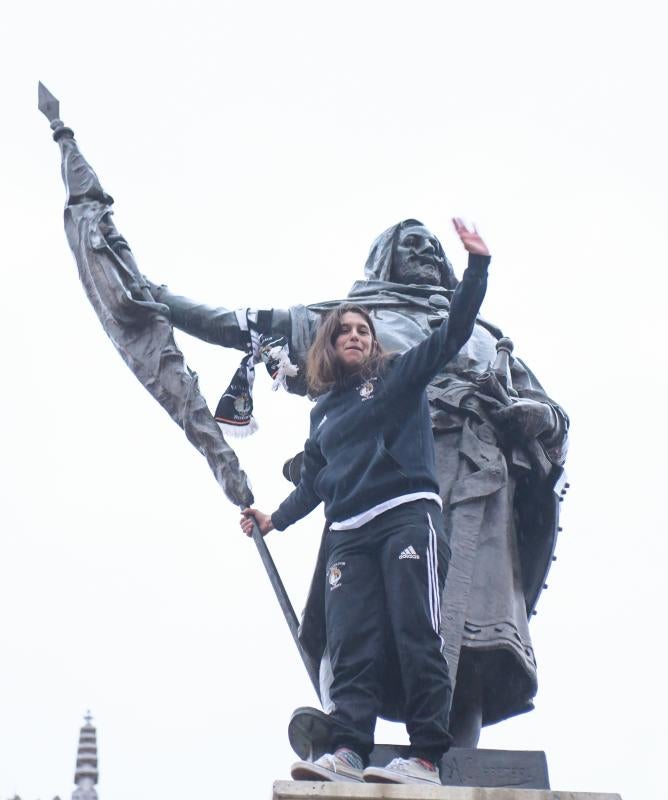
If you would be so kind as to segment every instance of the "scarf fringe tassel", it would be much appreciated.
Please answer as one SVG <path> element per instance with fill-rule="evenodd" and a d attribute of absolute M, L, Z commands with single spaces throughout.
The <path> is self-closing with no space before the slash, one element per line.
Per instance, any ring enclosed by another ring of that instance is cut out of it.
<path fill-rule="evenodd" d="M 218 423 L 224 435 L 228 435 L 238 439 L 245 438 L 255 433 L 259 428 L 257 421 L 252 417 L 247 425 L 237 425 L 231 424 L 217 420 Z"/>

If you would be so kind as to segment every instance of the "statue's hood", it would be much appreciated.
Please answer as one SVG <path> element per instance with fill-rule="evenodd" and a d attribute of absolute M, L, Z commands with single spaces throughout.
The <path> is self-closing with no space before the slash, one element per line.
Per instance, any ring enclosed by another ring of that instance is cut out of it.
<path fill-rule="evenodd" d="M 398 233 L 401 227 L 426 227 L 419 220 L 411 219 L 406 219 L 392 226 L 381 233 L 372 244 L 364 269 L 365 278 L 369 281 L 376 281 L 391 282 L 391 271 Z M 441 286 L 450 289 L 454 289 L 457 283 L 452 266 L 446 256 L 439 241 L 437 248 L 438 255 L 445 261 L 445 268 L 441 270 Z"/>

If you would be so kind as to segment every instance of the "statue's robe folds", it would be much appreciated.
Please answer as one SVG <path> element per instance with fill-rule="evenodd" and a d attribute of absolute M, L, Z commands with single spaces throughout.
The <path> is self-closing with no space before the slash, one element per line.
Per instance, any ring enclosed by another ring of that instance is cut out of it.
<path fill-rule="evenodd" d="M 507 448 L 489 413 L 490 405 L 474 380 L 494 362 L 500 330 L 479 319 L 470 340 L 428 387 L 436 449 L 437 466 L 446 523 L 453 554 L 442 605 L 443 634 L 446 639 L 451 608 L 466 599 L 458 686 L 463 684 L 462 671 L 477 669 L 483 685 L 483 724 L 490 724 L 530 709 L 537 689 L 536 666 L 528 625 L 551 560 L 557 528 L 557 499 L 553 491 L 565 456 L 568 420 L 562 409 L 549 398 L 530 370 L 517 358 L 510 356 L 511 383 L 519 396 L 550 404 L 555 412 L 558 427 L 548 440 L 538 442 L 542 457 L 537 463 L 518 448 Z M 371 314 L 381 343 L 387 350 L 401 352 L 418 343 L 447 317 L 452 290 L 439 286 L 408 286 L 388 281 L 393 228 L 379 238 L 366 265 L 367 280 L 356 282 L 346 300 L 363 305 Z M 212 343 L 243 348 L 245 339 L 234 312 L 202 306 L 170 293 L 165 287 L 151 287 L 157 300 L 170 306 L 174 325 Z M 301 625 L 300 638 L 306 650 L 320 664 L 323 707 L 328 710 L 326 639 L 324 623 L 325 560 L 321 546 Z M 291 357 L 299 363 L 301 377 L 307 352 L 323 315 L 345 300 L 338 300 L 273 312 L 272 332 L 290 336 Z M 390 654 L 381 716 L 402 721 L 402 693 L 397 670 Z M 305 394 L 304 378 L 287 379 L 290 391 Z"/>

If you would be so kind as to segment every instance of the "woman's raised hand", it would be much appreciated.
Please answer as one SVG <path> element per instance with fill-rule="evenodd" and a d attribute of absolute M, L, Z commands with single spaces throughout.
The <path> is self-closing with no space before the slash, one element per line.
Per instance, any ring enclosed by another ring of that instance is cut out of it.
<path fill-rule="evenodd" d="M 247 508 L 242 510 L 242 516 L 240 522 L 240 527 L 247 536 L 252 536 L 253 526 L 253 518 L 254 518 L 263 537 L 274 528 L 270 515 L 265 514 L 259 510 L 254 508 Z"/>
<path fill-rule="evenodd" d="M 452 220 L 454 227 L 462 242 L 466 250 L 470 253 L 488 256 L 490 255 L 489 250 L 476 229 L 475 224 L 470 231 L 461 218 L 454 217 Z"/>

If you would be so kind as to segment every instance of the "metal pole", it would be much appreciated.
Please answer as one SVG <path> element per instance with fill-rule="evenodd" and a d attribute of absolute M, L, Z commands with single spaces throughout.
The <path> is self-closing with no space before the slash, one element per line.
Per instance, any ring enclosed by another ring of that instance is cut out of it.
<path fill-rule="evenodd" d="M 267 545 L 254 517 L 250 517 L 253 525 L 252 536 L 265 569 L 280 606 L 297 649 L 316 693 L 320 699 L 319 679 L 317 666 L 311 657 L 307 654 L 298 638 L 299 623 L 295 612 Z"/>

